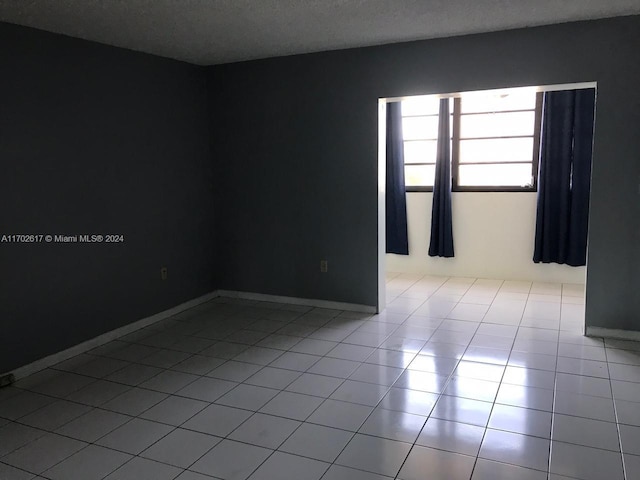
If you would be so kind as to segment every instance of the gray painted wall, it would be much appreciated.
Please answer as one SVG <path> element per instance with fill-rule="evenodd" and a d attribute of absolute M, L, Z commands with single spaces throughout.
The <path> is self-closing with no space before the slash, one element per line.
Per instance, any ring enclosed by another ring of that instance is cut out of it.
<path fill-rule="evenodd" d="M 217 233 L 220 257 L 220 285 L 227 289 L 326 299 L 374 305 L 376 301 L 377 247 L 377 98 L 519 86 L 598 81 L 598 88 L 587 287 L 587 325 L 640 330 L 640 149 L 640 64 L 637 53 L 640 48 L 640 17 L 637 16 L 351 50 L 314 54 L 210 67 L 208 71 L 217 202 L 221 229 Z M 329 262 L 329 273 L 320 275 L 318 262 L 325 257 Z"/>
<path fill-rule="evenodd" d="M 0 372 L 6 371 L 214 290 L 214 235 L 212 173 L 206 110 L 206 74 L 200 67 L 15 26 L 0 23 L 0 234 L 23 233 L 123 233 L 124 244 L 0 244 Z M 160 266 L 167 265 L 169 277 L 164 283 L 160 278 Z"/>

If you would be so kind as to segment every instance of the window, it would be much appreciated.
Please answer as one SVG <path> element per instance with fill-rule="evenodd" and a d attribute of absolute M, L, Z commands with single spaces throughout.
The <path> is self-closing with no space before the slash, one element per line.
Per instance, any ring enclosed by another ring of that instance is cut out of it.
<path fill-rule="evenodd" d="M 457 191 L 535 191 L 536 185 L 542 103 L 542 94 L 531 88 L 520 88 L 491 92 L 468 92 L 450 100 L 452 143 L 452 190 Z M 403 128 L 405 163 L 405 182 L 408 191 L 431 191 L 434 182 L 438 125 L 439 96 L 424 96 L 410 98 L 402 101 Z"/>

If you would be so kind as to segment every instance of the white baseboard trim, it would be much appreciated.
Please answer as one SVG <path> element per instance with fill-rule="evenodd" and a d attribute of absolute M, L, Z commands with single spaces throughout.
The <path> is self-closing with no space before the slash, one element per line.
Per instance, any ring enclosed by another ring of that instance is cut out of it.
<path fill-rule="evenodd" d="M 217 290 L 218 295 L 222 297 L 235 298 L 250 300 L 263 301 L 295 305 L 299 305 L 339 310 L 368 313 L 376 313 L 376 307 L 374 306 L 349 303 L 315 299 L 310 299 L 248 292 L 221 290 Z"/>
<path fill-rule="evenodd" d="M 211 300 L 219 296 L 216 290 L 214 291 L 153 315 L 115 329 L 64 350 L 35 361 L 7 373 L 13 373 L 16 381 L 20 379 L 61 362 L 70 358 L 140 329 L 146 327 L 184 311 Z"/>
<path fill-rule="evenodd" d="M 605 338 L 627 340 L 636 341 L 640 341 L 640 331 L 625 330 L 604 328 L 603 327 L 587 326 L 586 329 L 586 335 L 592 337 L 601 337 Z"/>

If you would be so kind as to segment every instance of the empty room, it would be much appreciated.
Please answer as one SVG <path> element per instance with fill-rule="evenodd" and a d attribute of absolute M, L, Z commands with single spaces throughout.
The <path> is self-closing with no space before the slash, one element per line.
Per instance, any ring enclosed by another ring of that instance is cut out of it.
<path fill-rule="evenodd" d="M 640 8 L 640 0 L 495 1 L 277 0 L 0 1 L 0 480 L 640 480 Z"/>

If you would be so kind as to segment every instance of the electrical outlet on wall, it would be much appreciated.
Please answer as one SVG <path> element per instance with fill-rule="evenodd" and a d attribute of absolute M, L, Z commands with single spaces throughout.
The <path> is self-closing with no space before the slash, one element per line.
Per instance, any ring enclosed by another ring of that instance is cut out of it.
<path fill-rule="evenodd" d="M 320 263 L 320 272 L 323 273 L 327 273 L 328 271 L 328 264 L 327 260 L 321 260 Z"/>
<path fill-rule="evenodd" d="M 167 280 L 168 276 L 168 271 L 167 267 L 161 267 L 161 279 L 163 280 Z"/>

